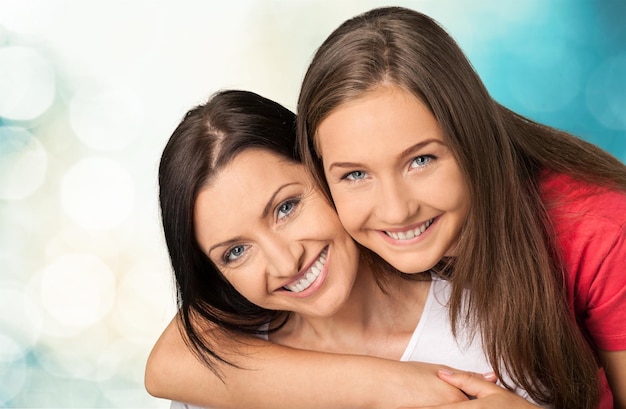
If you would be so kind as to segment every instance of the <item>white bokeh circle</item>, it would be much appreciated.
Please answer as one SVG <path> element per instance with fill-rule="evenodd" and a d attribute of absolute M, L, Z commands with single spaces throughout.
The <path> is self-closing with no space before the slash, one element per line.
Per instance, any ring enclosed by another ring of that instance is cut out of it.
<path fill-rule="evenodd" d="M 9 40 L 7 31 L 6 30 L 1 24 L 0 26 L 0 46 L 4 46 L 8 41 Z"/>
<path fill-rule="evenodd" d="M 79 139 L 89 147 L 99 150 L 118 150 L 127 146 L 139 135 L 144 119 L 144 110 L 140 98 L 128 89 L 121 88 L 109 89 L 101 89 L 89 87 L 79 90 L 72 98 L 70 104 L 70 124 Z"/>
<path fill-rule="evenodd" d="M 20 200 L 30 195 L 38 189 L 44 183 L 47 167 L 48 155 L 42 144 L 29 132 L 23 128 L 11 126 L 0 126 L 0 199 L 9 200 Z"/>
<path fill-rule="evenodd" d="M 51 21 L 54 21 L 61 8 L 53 2 L 46 0 L 0 0 L 0 6 L 1 10 L 0 17 L 0 26 L 5 26 L 8 30 L 22 34 L 37 35 L 44 33 L 49 29 Z"/>
<path fill-rule="evenodd" d="M 27 47 L 18 46 L 0 47 L 0 117 L 15 120 L 31 120 L 36 118 L 46 111 L 54 101 L 56 90 L 55 73 L 50 63 L 39 53 L 35 50 Z"/>
<path fill-rule="evenodd" d="M 119 339 L 109 344 L 108 348 L 101 351 L 99 369 L 103 372 L 100 378 L 105 379 L 99 383 L 102 393 L 106 396 L 107 400 L 113 403 L 115 407 L 147 407 L 150 401 L 150 396 L 147 394 L 141 395 L 134 392 L 138 388 L 144 389 L 142 383 L 140 383 L 144 376 L 145 368 L 145 363 L 148 357 L 148 351 L 141 347 L 125 339 Z M 131 382 L 124 382 L 119 380 L 127 380 Z"/>
<path fill-rule="evenodd" d="M 88 229 L 107 229 L 115 227 L 125 220 L 131 212 L 134 202 L 134 184 L 129 172 L 116 161 L 106 158 L 86 158 L 81 160 L 68 170 L 61 182 L 61 200 L 63 209 L 77 224 Z"/>
<path fill-rule="evenodd" d="M 42 307 L 52 318 L 65 326 L 84 329 L 98 322 L 109 312 L 113 305 L 115 297 L 115 286 L 116 280 L 114 274 L 106 264 L 94 254 L 64 254 L 46 266 L 42 272 L 40 286 L 40 294 Z"/>
<path fill-rule="evenodd" d="M 111 314 L 112 322 L 120 333 L 127 339 L 149 347 L 160 334 L 160 330 L 174 315 L 176 311 L 174 284 L 169 265 L 146 260 L 136 264 L 120 277 L 117 292 L 116 303 Z"/>

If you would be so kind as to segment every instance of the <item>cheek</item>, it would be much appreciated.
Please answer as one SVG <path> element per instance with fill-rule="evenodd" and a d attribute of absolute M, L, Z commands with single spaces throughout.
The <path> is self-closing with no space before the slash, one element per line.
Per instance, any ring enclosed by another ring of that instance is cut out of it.
<path fill-rule="evenodd" d="M 224 274 L 224 279 L 230 283 L 235 289 L 238 292 L 243 296 L 254 303 L 259 299 L 259 294 L 263 294 L 266 284 L 266 279 L 265 274 L 266 270 L 266 266 L 259 262 L 255 257 L 252 257 L 246 261 L 246 265 L 235 269 L 233 269 Z"/>
<path fill-rule="evenodd" d="M 454 182 L 449 184 L 449 194 L 450 206 L 452 210 L 456 210 L 464 214 L 467 213 L 469 206 L 470 200 L 469 195 L 469 191 L 466 185 L 463 181 L 460 175 L 455 175 L 457 176 Z"/>
<path fill-rule="evenodd" d="M 247 288 L 250 287 L 250 280 L 240 280 L 241 274 L 233 274 L 235 273 L 231 274 L 225 275 L 225 279 L 239 292 L 245 295 L 246 291 Z"/>
<path fill-rule="evenodd" d="M 329 208 L 327 212 L 321 212 L 316 214 L 315 222 L 314 223 L 319 226 L 318 228 L 324 231 L 325 235 L 334 237 L 336 239 L 341 239 L 348 236 L 348 235 L 341 219 L 341 214 L 333 208 Z"/>
<path fill-rule="evenodd" d="M 340 192 L 331 190 L 331 193 L 334 204 L 341 223 L 346 229 L 350 230 L 362 217 L 364 211 L 364 207 L 362 198 L 357 199 L 357 195 L 351 192 Z"/>
<path fill-rule="evenodd" d="M 469 195 L 468 190 L 459 170 L 454 167 L 452 167 L 445 172 L 438 173 L 436 178 L 429 180 L 428 183 L 424 184 L 421 196 L 432 205 L 442 210 L 453 211 L 465 211 L 469 203 Z"/>
<path fill-rule="evenodd" d="M 320 240 L 327 240 L 329 239 L 336 240 L 340 239 L 344 236 L 348 236 L 335 210 L 325 199 L 321 199 L 314 205 L 308 208 L 303 212 L 302 216 L 298 218 L 298 225 L 297 229 L 302 238 L 308 237 Z"/>
<path fill-rule="evenodd" d="M 365 218 L 362 213 L 359 213 L 348 208 L 343 208 L 339 209 L 338 208 L 339 220 L 341 222 L 342 228 L 351 239 L 355 239 L 359 240 L 359 236 L 363 230 L 363 227 L 365 223 Z"/>

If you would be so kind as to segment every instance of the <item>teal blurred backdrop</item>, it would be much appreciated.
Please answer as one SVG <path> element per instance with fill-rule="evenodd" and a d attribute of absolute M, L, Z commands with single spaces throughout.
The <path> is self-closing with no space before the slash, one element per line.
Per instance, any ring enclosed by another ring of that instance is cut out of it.
<path fill-rule="evenodd" d="M 151 397 L 143 390 L 143 369 L 150 348 L 175 311 L 173 286 L 157 208 L 157 167 L 162 147 L 186 110 L 220 88 L 252 89 L 294 109 L 301 78 L 314 50 L 341 21 L 368 9 L 393 3 L 378 1 L 273 1 L 79 1 L 0 0 L 0 407 L 99 408 L 165 408 L 169 403 Z M 497 101 L 529 117 L 572 132 L 626 159 L 626 1 L 577 1 L 425 0 L 395 2 L 434 16 L 458 40 Z"/>

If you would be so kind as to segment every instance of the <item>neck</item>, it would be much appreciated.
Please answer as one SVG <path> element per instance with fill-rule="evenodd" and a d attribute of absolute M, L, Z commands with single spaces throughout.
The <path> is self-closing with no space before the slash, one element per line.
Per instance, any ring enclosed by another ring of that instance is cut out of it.
<path fill-rule="evenodd" d="M 394 359 L 400 358 L 419 320 L 428 292 L 430 281 L 410 281 L 392 273 L 386 273 L 386 280 L 383 291 L 375 279 L 371 266 L 362 261 L 351 294 L 341 308 L 331 317 L 312 317 L 294 314 L 285 327 L 271 337 L 274 342 L 300 348 L 339 353 L 358 353 Z"/>

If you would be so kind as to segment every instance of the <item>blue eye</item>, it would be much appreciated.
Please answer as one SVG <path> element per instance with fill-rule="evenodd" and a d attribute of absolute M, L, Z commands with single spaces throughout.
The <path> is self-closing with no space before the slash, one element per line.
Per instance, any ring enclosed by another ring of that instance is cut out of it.
<path fill-rule="evenodd" d="M 367 175 L 365 172 L 361 171 L 354 171 L 349 173 L 348 173 L 342 178 L 352 181 L 356 181 L 364 179 Z"/>
<path fill-rule="evenodd" d="M 434 156 L 430 155 L 422 155 L 416 157 L 412 159 L 410 166 L 412 168 L 422 168 L 430 164 L 434 158 Z"/>
<path fill-rule="evenodd" d="M 294 210 L 300 201 L 299 199 L 290 199 L 284 202 L 283 202 L 278 206 L 277 211 L 277 215 L 278 219 L 282 219 L 290 215 Z"/>
<path fill-rule="evenodd" d="M 230 262 L 235 261 L 240 258 L 243 254 L 245 250 L 245 246 L 243 245 L 237 245 L 231 248 L 225 253 L 223 258 L 225 263 L 229 263 Z"/>

